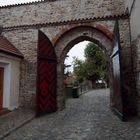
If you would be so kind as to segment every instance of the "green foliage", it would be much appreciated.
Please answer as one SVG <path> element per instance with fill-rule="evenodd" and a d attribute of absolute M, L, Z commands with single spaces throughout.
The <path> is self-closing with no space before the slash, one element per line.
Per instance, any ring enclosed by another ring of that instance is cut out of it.
<path fill-rule="evenodd" d="M 108 84 L 108 75 L 107 64 L 107 60 L 105 55 L 103 51 L 100 47 L 93 43 L 89 43 L 85 49 L 85 57 L 86 57 L 85 61 L 82 61 L 76 58 L 75 57 L 73 62 L 74 64 L 74 72 L 78 79 L 78 80 L 83 81 L 86 79 L 91 80 L 94 84 L 97 80 L 101 79 L 107 82 Z"/>
<path fill-rule="evenodd" d="M 79 82 L 83 82 L 85 78 L 86 74 L 85 76 L 85 72 L 86 68 L 85 70 L 85 65 L 84 61 L 77 59 L 79 58 L 74 57 L 73 64 L 73 66 L 74 72 L 77 77 L 79 81 Z"/>

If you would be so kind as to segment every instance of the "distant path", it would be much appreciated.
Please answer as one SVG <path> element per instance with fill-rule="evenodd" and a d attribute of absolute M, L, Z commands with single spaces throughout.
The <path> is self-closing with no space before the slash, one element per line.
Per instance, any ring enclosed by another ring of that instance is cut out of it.
<path fill-rule="evenodd" d="M 137 118 L 133 121 L 129 122 L 122 122 L 110 111 L 109 104 L 109 90 L 105 89 L 107 90 L 97 90 L 91 91 L 86 94 L 84 94 L 77 99 L 71 99 L 67 100 L 67 106 L 65 110 L 33 120 L 32 121 L 21 128 L 20 128 L 4 139 L 5 140 L 140 140 L 140 122 Z"/>

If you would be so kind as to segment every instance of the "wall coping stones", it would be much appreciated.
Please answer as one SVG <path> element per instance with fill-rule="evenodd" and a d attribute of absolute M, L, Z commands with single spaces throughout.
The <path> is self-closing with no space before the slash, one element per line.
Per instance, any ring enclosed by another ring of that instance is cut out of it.
<path fill-rule="evenodd" d="M 37 28 L 49 26 L 65 25 L 77 23 L 83 23 L 95 21 L 97 22 L 98 21 L 112 20 L 119 19 L 127 19 L 129 18 L 129 14 L 127 13 L 123 14 L 117 15 L 110 15 L 102 17 L 94 17 L 88 18 L 76 19 L 64 21 L 54 22 L 41 23 L 33 24 L 20 25 L 16 26 L 3 27 L 3 30 L 13 30 L 21 28 L 26 28 L 24 29 L 31 28 Z"/>

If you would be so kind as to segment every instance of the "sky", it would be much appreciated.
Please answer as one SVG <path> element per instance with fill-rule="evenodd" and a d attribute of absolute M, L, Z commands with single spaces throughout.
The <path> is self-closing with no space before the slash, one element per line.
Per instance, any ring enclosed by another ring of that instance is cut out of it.
<path fill-rule="evenodd" d="M 84 41 L 82 42 L 77 44 L 70 50 L 68 54 L 69 56 L 70 57 L 66 59 L 65 62 L 66 65 L 72 65 L 73 57 L 75 56 L 80 59 L 84 60 L 84 50 L 86 46 L 89 42 L 88 41 Z M 38 0 L 0 0 L 0 6 L 7 5 L 15 4 L 19 3 L 23 3 L 35 1 L 40 1 Z M 72 71 L 72 67 L 71 67 L 67 69 L 70 71 Z"/>
<path fill-rule="evenodd" d="M 86 47 L 86 45 L 90 42 L 88 41 L 85 41 L 81 42 L 77 44 L 69 51 L 67 55 L 70 56 L 66 59 L 65 60 L 65 64 L 68 65 L 72 65 L 73 59 L 73 57 L 76 57 L 80 59 L 80 60 L 84 60 L 85 59 L 84 54 L 84 50 Z M 72 71 L 73 70 L 72 67 L 67 68 L 68 71 Z"/>
<path fill-rule="evenodd" d="M 1 6 L 4 5 L 8 5 L 12 4 L 23 3 L 35 1 L 40 1 L 38 0 L 0 0 L 0 4 Z"/>

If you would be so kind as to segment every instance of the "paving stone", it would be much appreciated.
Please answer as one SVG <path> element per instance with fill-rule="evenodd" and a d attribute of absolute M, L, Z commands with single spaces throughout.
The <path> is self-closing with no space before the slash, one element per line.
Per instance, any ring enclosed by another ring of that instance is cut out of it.
<path fill-rule="evenodd" d="M 33 110 L 20 108 L 18 109 L 17 109 L 5 115 L 1 116 L 0 117 L 0 140 L 3 136 L 7 135 L 19 127 L 25 123 L 26 123 L 32 119 L 34 118 L 34 114 Z"/>
<path fill-rule="evenodd" d="M 107 89 L 105 90 L 97 90 L 91 91 L 81 96 L 77 99 L 68 99 L 66 102 L 66 109 L 63 110 L 58 112 L 35 119 L 34 119 L 30 122 L 12 133 L 8 136 L 3 139 L 6 140 L 139 140 L 140 138 L 140 122 L 138 118 L 134 118 L 133 120 L 127 122 L 123 122 L 112 113 L 109 106 L 109 90 Z"/>

